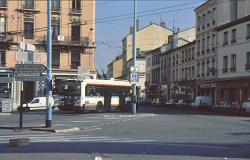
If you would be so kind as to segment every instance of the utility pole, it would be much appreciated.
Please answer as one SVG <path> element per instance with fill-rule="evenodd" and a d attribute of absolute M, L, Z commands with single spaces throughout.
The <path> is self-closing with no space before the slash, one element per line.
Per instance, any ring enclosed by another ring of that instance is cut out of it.
<path fill-rule="evenodd" d="M 51 51 L 52 53 L 52 47 L 51 43 L 52 39 L 51 26 L 51 0 L 47 0 L 48 19 L 47 17 L 48 21 L 47 39 L 47 69 L 48 67 L 47 74 L 47 86 L 46 84 L 47 100 L 46 116 L 46 120 L 45 124 L 46 128 L 48 128 L 52 126 L 52 106 L 51 102 L 52 94 L 52 77 L 51 70 L 52 56 Z"/>
<path fill-rule="evenodd" d="M 136 67 L 136 54 L 137 56 L 136 51 L 136 35 L 137 29 L 136 25 L 137 27 L 136 22 L 136 16 L 137 4 L 136 0 L 134 0 L 134 26 L 133 30 L 134 28 L 133 37 L 133 62 L 132 66 L 135 67 Z M 132 84 L 132 95 L 133 93 L 132 98 L 132 113 L 135 114 L 136 114 L 136 84 Z"/>

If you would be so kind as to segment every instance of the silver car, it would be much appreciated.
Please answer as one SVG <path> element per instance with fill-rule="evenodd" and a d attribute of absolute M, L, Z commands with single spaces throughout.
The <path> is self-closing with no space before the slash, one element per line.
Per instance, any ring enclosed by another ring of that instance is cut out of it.
<path fill-rule="evenodd" d="M 246 112 L 250 113 L 250 98 L 247 99 L 249 100 L 244 101 L 242 105 L 242 110 Z"/>

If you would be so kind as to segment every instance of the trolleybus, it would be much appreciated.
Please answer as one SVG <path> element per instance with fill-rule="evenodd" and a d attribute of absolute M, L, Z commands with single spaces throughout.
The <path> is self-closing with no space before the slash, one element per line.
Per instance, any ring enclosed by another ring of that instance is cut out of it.
<path fill-rule="evenodd" d="M 96 112 L 117 110 L 124 111 L 129 111 L 130 107 L 130 93 L 131 85 L 128 81 L 116 80 L 113 79 L 109 80 L 87 79 L 83 80 L 66 80 L 62 81 L 59 85 L 59 96 L 63 97 L 61 102 L 58 107 L 60 110 L 67 111 L 83 112 L 84 111 L 98 111 Z"/>

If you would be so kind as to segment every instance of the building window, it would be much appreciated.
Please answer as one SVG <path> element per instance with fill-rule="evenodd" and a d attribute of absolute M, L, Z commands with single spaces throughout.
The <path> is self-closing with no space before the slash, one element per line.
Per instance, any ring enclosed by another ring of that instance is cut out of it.
<path fill-rule="evenodd" d="M 51 10 L 54 11 L 60 11 L 60 0 L 51 0 Z"/>
<path fill-rule="evenodd" d="M 72 0 L 72 11 L 75 12 L 81 12 L 81 0 Z"/>
<path fill-rule="evenodd" d="M 211 75 L 209 74 L 210 72 L 209 71 L 210 65 L 210 61 L 207 61 L 207 76 Z"/>
<path fill-rule="evenodd" d="M 202 25 L 202 29 L 205 29 L 206 19 L 206 14 L 203 14 L 203 20 Z"/>
<path fill-rule="evenodd" d="M 173 63 L 171 64 L 175 65 L 175 56 L 173 56 Z"/>
<path fill-rule="evenodd" d="M 211 43 L 212 47 L 212 51 L 215 51 L 215 34 L 213 34 L 212 37 L 212 45 Z"/>
<path fill-rule="evenodd" d="M 211 52 L 210 51 L 210 36 L 208 36 L 207 39 L 207 53 Z"/>
<path fill-rule="evenodd" d="M 192 79 L 195 78 L 194 66 L 192 66 Z"/>
<path fill-rule="evenodd" d="M 52 68 L 59 68 L 60 66 L 60 50 L 56 50 L 55 48 L 52 52 L 52 60 L 53 58 L 52 64 Z"/>
<path fill-rule="evenodd" d="M 211 26 L 210 25 L 211 13 L 211 11 L 208 11 L 207 14 L 207 27 Z"/>
<path fill-rule="evenodd" d="M 202 54 L 205 54 L 205 38 L 202 38 Z"/>
<path fill-rule="evenodd" d="M 24 8 L 27 9 L 34 9 L 34 0 L 25 0 L 24 3 Z"/>
<path fill-rule="evenodd" d="M 232 32 L 231 39 L 231 43 L 236 43 L 236 29 L 233 29 Z"/>
<path fill-rule="evenodd" d="M 6 18 L 4 17 L 0 17 L 0 33 L 5 33 L 6 31 Z"/>
<path fill-rule="evenodd" d="M 72 41 L 80 41 L 80 23 L 75 23 L 77 24 L 73 24 L 71 28 L 71 31 Z"/>
<path fill-rule="evenodd" d="M 201 77 L 200 76 L 200 63 L 198 63 L 197 66 L 197 78 Z"/>
<path fill-rule="evenodd" d="M 250 24 L 247 24 L 247 34 L 246 39 L 250 39 Z"/>
<path fill-rule="evenodd" d="M 213 8 L 212 15 L 212 25 L 215 25 L 216 21 L 215 22 L 216 14 L 216 8 Z"/>
<path fill-rule="evenodd" d="M 232 55 L 231 56 L 231 66 L 230 70 L 231 72 L 235 72 L 236 70 L 236 54 Z"/>
<path fill-rule="evenodd" d="M 60 35 L 60 21 L 52 21 L 52 26 L 51 24 L 52 30 L 52 40 L 58 40 L 58 36 Z"/>
<path fill-rule="evenodd" d="M 247 60 L 246 65 L 246 70 L 250 70 L 250 52 L 247 52 L 246 56 Z"/>
<path fill-rule="evenodd" d="M 80 60 L 81 56 L 80 55 L 80 51 L 72 51 L 71 54 L 71 69 L 77 69 L 79 65 L 80 66 L 81 65 Z"/>
<path fill-rule="evenodd" d="M 215 75 L 216 70 L 215 67 L 215 59 L 212 59 L 212 65 L 211 72 L 212 70 L 212 75 Z"/>
<path fill-rule="evenodd" d="M 223 66 L 222 71 L 223 73 L 228 72 L 228 56 L 224 56 L 223 59 Z"/>
<path fill-rule="evenodd" d="M 183 63 L 185 58 L 183 57 L 185 57 L 185 53 L 183 49 L 182 54 L 182 63 Z"/>
<path fill-rule="evenodd" d="M 202 62 L 202 77 L 206 76 L 205 75 L 205 62 Z"/>
<path fill-rule="evenodd" d="M 7 5 L 6 0 L 0 0 L 0 7 L 6 7 Z"/>
<path fill-rule="evenodd" d="M 197 28 L 199 32 L 200 30 L 201 24 L 201 20 L 202 20 L 200 16 L 198 16 L 197 21 Z"/>
<path fill-rule="evenodd" d="M 176 58 L 176 64 L 178 64 L 178 59 L 179 57 L 177 53 Z"/>
<path fill-rule="evenodd" d="M 192 60 L 194 60 L 194 56 L 195 52 L 194 46 L 192 49 Z"/>
<path fill-rule="evenodd" d="M 4 51 L 0 51 L 0 61 L 1 59 L 0 67 L 5 67 L 6 63 L 6 52 Z"/>
<path fill-rule="evenodd" d="M 34 26 L 33 22 L 28 22 L 24 21 L 24 37 L 27 39 L 33 39 L 34 35 Z"/>
<path fill-rule="evenodd" d="M 201 55 L 200 54 L 200 40 L 198 40 L 197 43 L 197 56 Z"/>
<path fill-rule="evenodd" d="M 223 46 L 228 45 L 228 31 L 224 32 L 224 35 Z"/>
<path fill-rule="evenodd" d="M 176 69 L 176 81 L 178 81 L 178 69 Z"/>

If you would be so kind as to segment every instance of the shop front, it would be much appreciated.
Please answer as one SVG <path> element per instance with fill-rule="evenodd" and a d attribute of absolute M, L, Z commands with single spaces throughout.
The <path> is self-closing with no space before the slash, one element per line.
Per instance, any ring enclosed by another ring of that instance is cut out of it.
<path fill-rule="evenodd" d="M 218 103 L 217 102 L 216 89 L 217 85 L 215 81 L 199 81 L 201 82 L 197 82 L 197 96 L 208 96 L 212 98 L 213 105 L 214 104 Z"/>
<path fill-rule="evenodd" d="M 226 101 L 230 103 L 228 104 L 236 103 L 240 104 L 241 103 L 245 100 L 249 98 L 250 98 L 250 78 L 246 78 L 246 79 L 225 80 L 221 80 L 217 82 L 217 97 L 218 101 Z"/>

